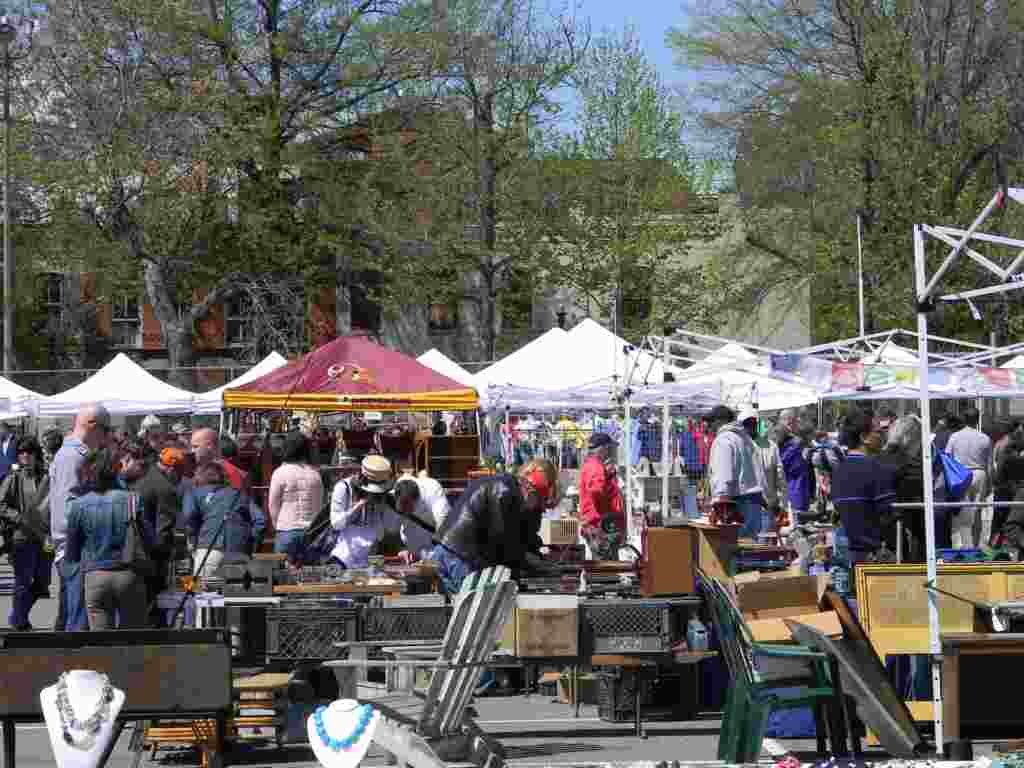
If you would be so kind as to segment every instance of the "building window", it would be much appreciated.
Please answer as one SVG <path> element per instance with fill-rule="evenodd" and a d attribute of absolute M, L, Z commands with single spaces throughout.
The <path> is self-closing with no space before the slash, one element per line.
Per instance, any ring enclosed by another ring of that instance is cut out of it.
<path fill-rule="evenodd" d="M 58 273 L 46 273 L 39 276 L 38 281 L 38 295 L 40 310 L 46 313 L 46 331 L 51 334 L 60 333 L 63 324 L 65 303 L 65 290 L 66 286 L 65 275 Z"/>
<path fill-rule="evenodd" d="M 253 324 L 251 318 L 253 309 L 251 299 L 248 294 L 241 294 L 233 297 L 226 303 L 225 342 L 228 347 L 245 347 L 251 345 L 253 338 Z"/>
<path fill-rule="evenodd" d="M 112 329 L 111 342 L 113 347 L 141 347 L 141 317 L 139 301 L 130 294 L 121 294 L 112 300 Z"/>

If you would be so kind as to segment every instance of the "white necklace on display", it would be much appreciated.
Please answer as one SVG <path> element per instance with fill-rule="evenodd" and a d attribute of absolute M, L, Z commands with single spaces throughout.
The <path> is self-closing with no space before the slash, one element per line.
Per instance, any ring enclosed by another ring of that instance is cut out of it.
<path fill-rule="evenodd" d="M 108 676 L 101 674 L 102 684 L 100 699 L 94 712 L 83 721 L 77 719 L 69 697 L 68 676 L 66 672 L 61 674 L 57 684 L 56 703 L 60 717 L 63 740 L 69 746 L 83 750 L 88 750 L 95 746 L 98 734 L 104 722 L 110 716 L 110 706 L 114 698 L 114 692 Z M 77 740 L 71 735 L 72 730 L 83 732 L 84 736 Z"/>

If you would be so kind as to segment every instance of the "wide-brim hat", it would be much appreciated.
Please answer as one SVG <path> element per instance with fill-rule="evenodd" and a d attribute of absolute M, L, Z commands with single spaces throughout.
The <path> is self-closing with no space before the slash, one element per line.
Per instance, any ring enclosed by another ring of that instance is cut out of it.
<path fill-rule="evenodd" d="M 369 493 L 384 494 L 391 491 L 395 483 L 392 467 L 390 461 L 381 455 L 369 455 L 364 458 L 361 464 L 362 489 Z"/>

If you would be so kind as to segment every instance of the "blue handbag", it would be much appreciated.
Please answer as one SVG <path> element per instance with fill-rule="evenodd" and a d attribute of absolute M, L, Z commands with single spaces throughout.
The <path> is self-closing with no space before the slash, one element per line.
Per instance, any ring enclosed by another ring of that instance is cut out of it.
<path fill-rule="evenodd" d="M 941 464 L 948 501 L 961 501 L 973 482 L 973 472 L 945 451 L 936 451 L 936 464 Z"/>

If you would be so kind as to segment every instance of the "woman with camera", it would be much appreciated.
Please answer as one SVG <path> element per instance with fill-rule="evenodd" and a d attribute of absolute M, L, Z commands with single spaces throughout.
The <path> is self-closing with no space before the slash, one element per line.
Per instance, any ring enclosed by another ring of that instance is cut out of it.
<path fill-rule="evenodd" d="M 331 503 L 331 524 L 336 533 L 336 542 L 331 555 L 332 561 L 347 568 L 367 568 L 372 546 L 387 534 L 399 532 L 401 524 L 390 495 L 394 482 L 392 467 L 387 459 L 378 455 L 369 455 L 362 460 L 359 474 L 340 480 L 334 487 Z"/>
<path fill-rule="evenodd" d="M 25 631 L 33 629 L 28 618 L 37 599 L 48 594 L 53 555 L 48 556 L 44 548 L 49 535 L 49 478 L 44 464 L 42 447 L 33 436 L 25 436 L 18 439 L 16 447 L 16 461 L 0 486 L 0 502 L 4 506 L 5 537 L 14 571 L 15 581 L 12 609 L 9 618 L 9 625 L 16 630 Z"/>

